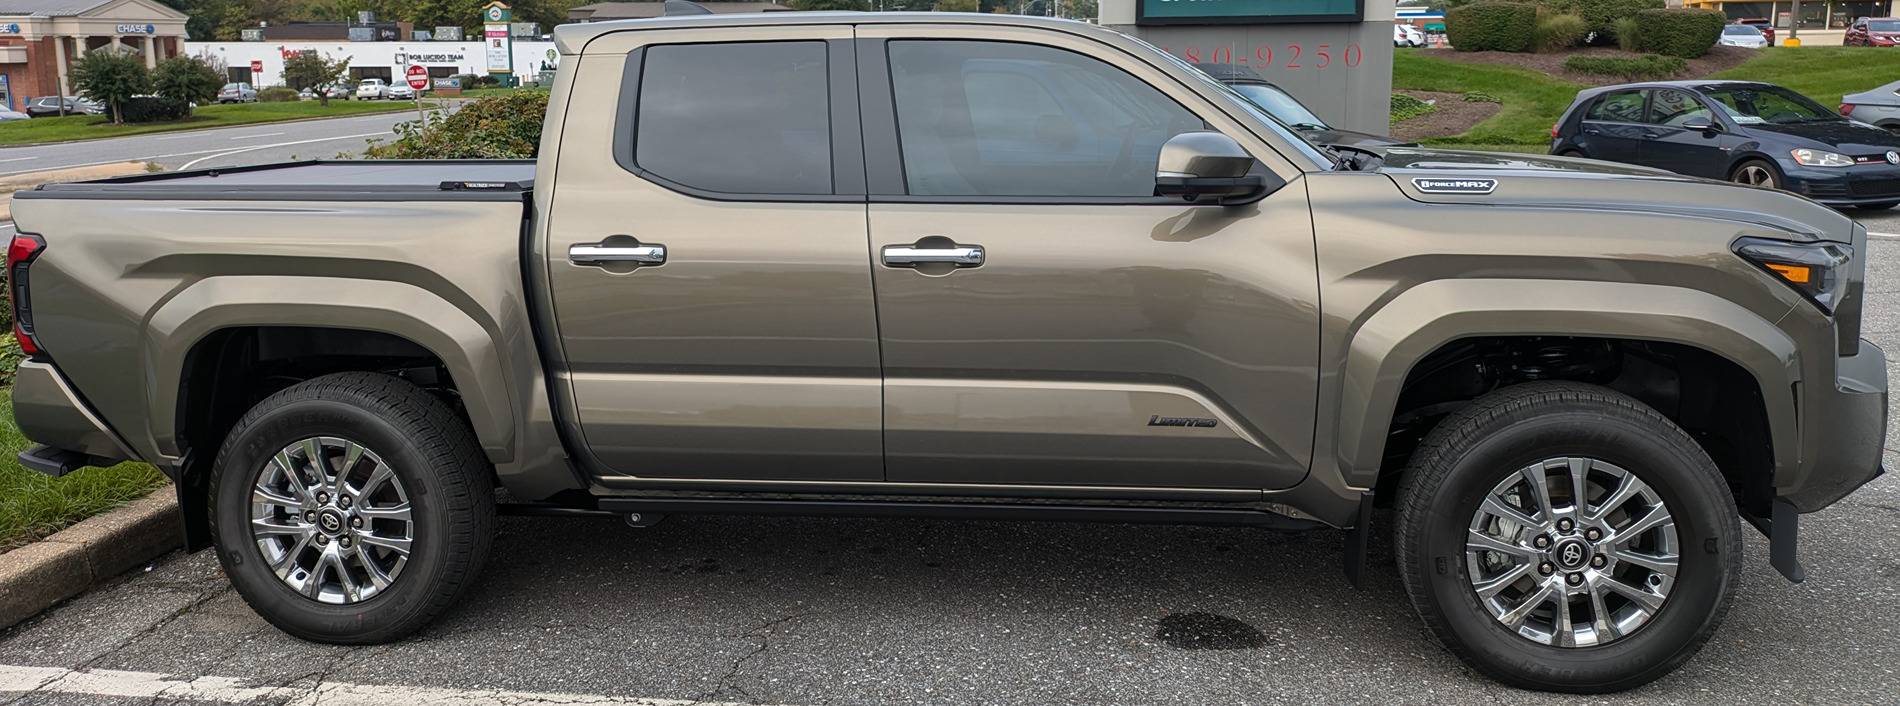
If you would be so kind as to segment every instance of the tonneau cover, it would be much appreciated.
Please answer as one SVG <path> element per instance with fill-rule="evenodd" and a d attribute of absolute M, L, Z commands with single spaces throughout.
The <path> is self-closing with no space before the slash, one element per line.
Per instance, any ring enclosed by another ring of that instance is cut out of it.
<path fill-rule="evenodd" d="M 531 160 L 346 160 L 338 161 L 311 161 L 170 173 L 157 173 L 73 183 L 49 184 L 16 194 L 16 198 L 177 199 L 387 200 L 488 199 L 520 200 L 524 192 L 532 191 L 535 162 Z"/>

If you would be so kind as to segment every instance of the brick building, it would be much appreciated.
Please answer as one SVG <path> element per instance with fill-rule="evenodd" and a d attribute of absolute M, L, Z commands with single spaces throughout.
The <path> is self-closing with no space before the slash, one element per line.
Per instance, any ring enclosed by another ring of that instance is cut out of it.
<path fill-rule="evenodd" d="M 30 97 L 73 94 L 68 75 L 73 61 L 85 53 L 116 45 L 142 55 L 148 67 L 183 52 L 187 16 L 154 0 L 0 0 L 0 106 L 20 111 Z"/>

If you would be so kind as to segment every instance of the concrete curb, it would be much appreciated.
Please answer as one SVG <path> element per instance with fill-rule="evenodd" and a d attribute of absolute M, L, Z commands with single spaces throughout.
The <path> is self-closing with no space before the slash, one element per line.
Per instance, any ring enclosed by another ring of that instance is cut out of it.
<path fill-rule="evenodd" d="M 9 627 L 98 584 L 141 565 L 181 545 L 182 531 L 174 494 L 168 486 L 113 511 L 83 521 L 42 540 L 0 555 L 0 628 Z"/>

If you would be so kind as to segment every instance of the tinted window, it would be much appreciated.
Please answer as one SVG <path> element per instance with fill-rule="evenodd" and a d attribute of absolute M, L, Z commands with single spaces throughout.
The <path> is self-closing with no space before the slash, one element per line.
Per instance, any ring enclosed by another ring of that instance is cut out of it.
<path fill-rule="evenodd" d="M 1900 32 L 1900 21 L 1888 20 L 1872 20 L 1867 23 L 1867 29 L 1874 32 L 1881 32 L 1885 33 Z"/>
<path fill-rule="evenodd" d="M 1586 115 L 1586 119 L 1593 120 L 1628 122 L 1643 122 L 1644 96 L 1641 90 L 1626 90 L 1607 94 L 1599 98 Z"/>
<path fill-rule="evenodd" d="M 1684 91 L 1669 89 L 1655 91 L 1650 104 L 1647 122 L 1657 124 L 1678 126 L 1692 119 L 1701 119 L 1705 121 L 1713 122 L 1712 113 L 1692 95 Z"/>
<path fill-rule="evenodd" d="M 1744 25 L 1729 25 L 1724 27 L 1724 34 L 1729 35 L 1760 35 L 1759 29 Z"/>
<path fill-rule="evenodd" d="M 823 41 L 661 45 L 646 50 L 635 126 L 635 162 L 648 173 L 683 185 L 715 192 L 749 194 L 832 194 L 826 51 Z"/>
<path fill-rule="evenodd" d="M 1743 125 L 1768 123 L 1783 124 L 1836 121 L 1841 119 L 1837 114 L 1801 95 L 1781 87 L 1769 85 L 1738 85 L 1708 88 L 1703 91 L 1705 95 L 1716 102 L 1738 123 Z"/>
<path fill-rule="evenodd" d="M 1202 121 L 1146 83 L 1097 60 L 1059 49 L 1014 43 L 966 41 L 895 41 L 888 43 L 895 103 L 908 190 L 913 195 L 1152 197 L 1159 147 L 1176 134 L 1205 129 Z"/>

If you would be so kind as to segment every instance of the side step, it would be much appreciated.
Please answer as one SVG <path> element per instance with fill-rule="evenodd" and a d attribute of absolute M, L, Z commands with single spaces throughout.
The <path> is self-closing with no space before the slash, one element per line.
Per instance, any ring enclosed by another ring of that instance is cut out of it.
<path fill-rule="evenodd" d="M 80 452 L 41 445 L 35 445 L 18 454 L 17 459 L 22 466 L 52 477 L 60 477 L 79 469 L 96 464 L 97 460 L 91 456 Z"/>
<path fill-rule="evenodd" d="M 1281 530 L 1302 530 L 1322 528 L 1322 523 L 1252 509 L 1186 508 L 1143 506 L 1072 505 L 966 502 L 848 501 L 785 499 L 628 498 L 599 498 L 598 510 L 620 514 L 688 515 L 693 514 L 732 514 L 810 516 L 907 517 L 959 519 L 1067 521 L 1261 526 Z"/>

